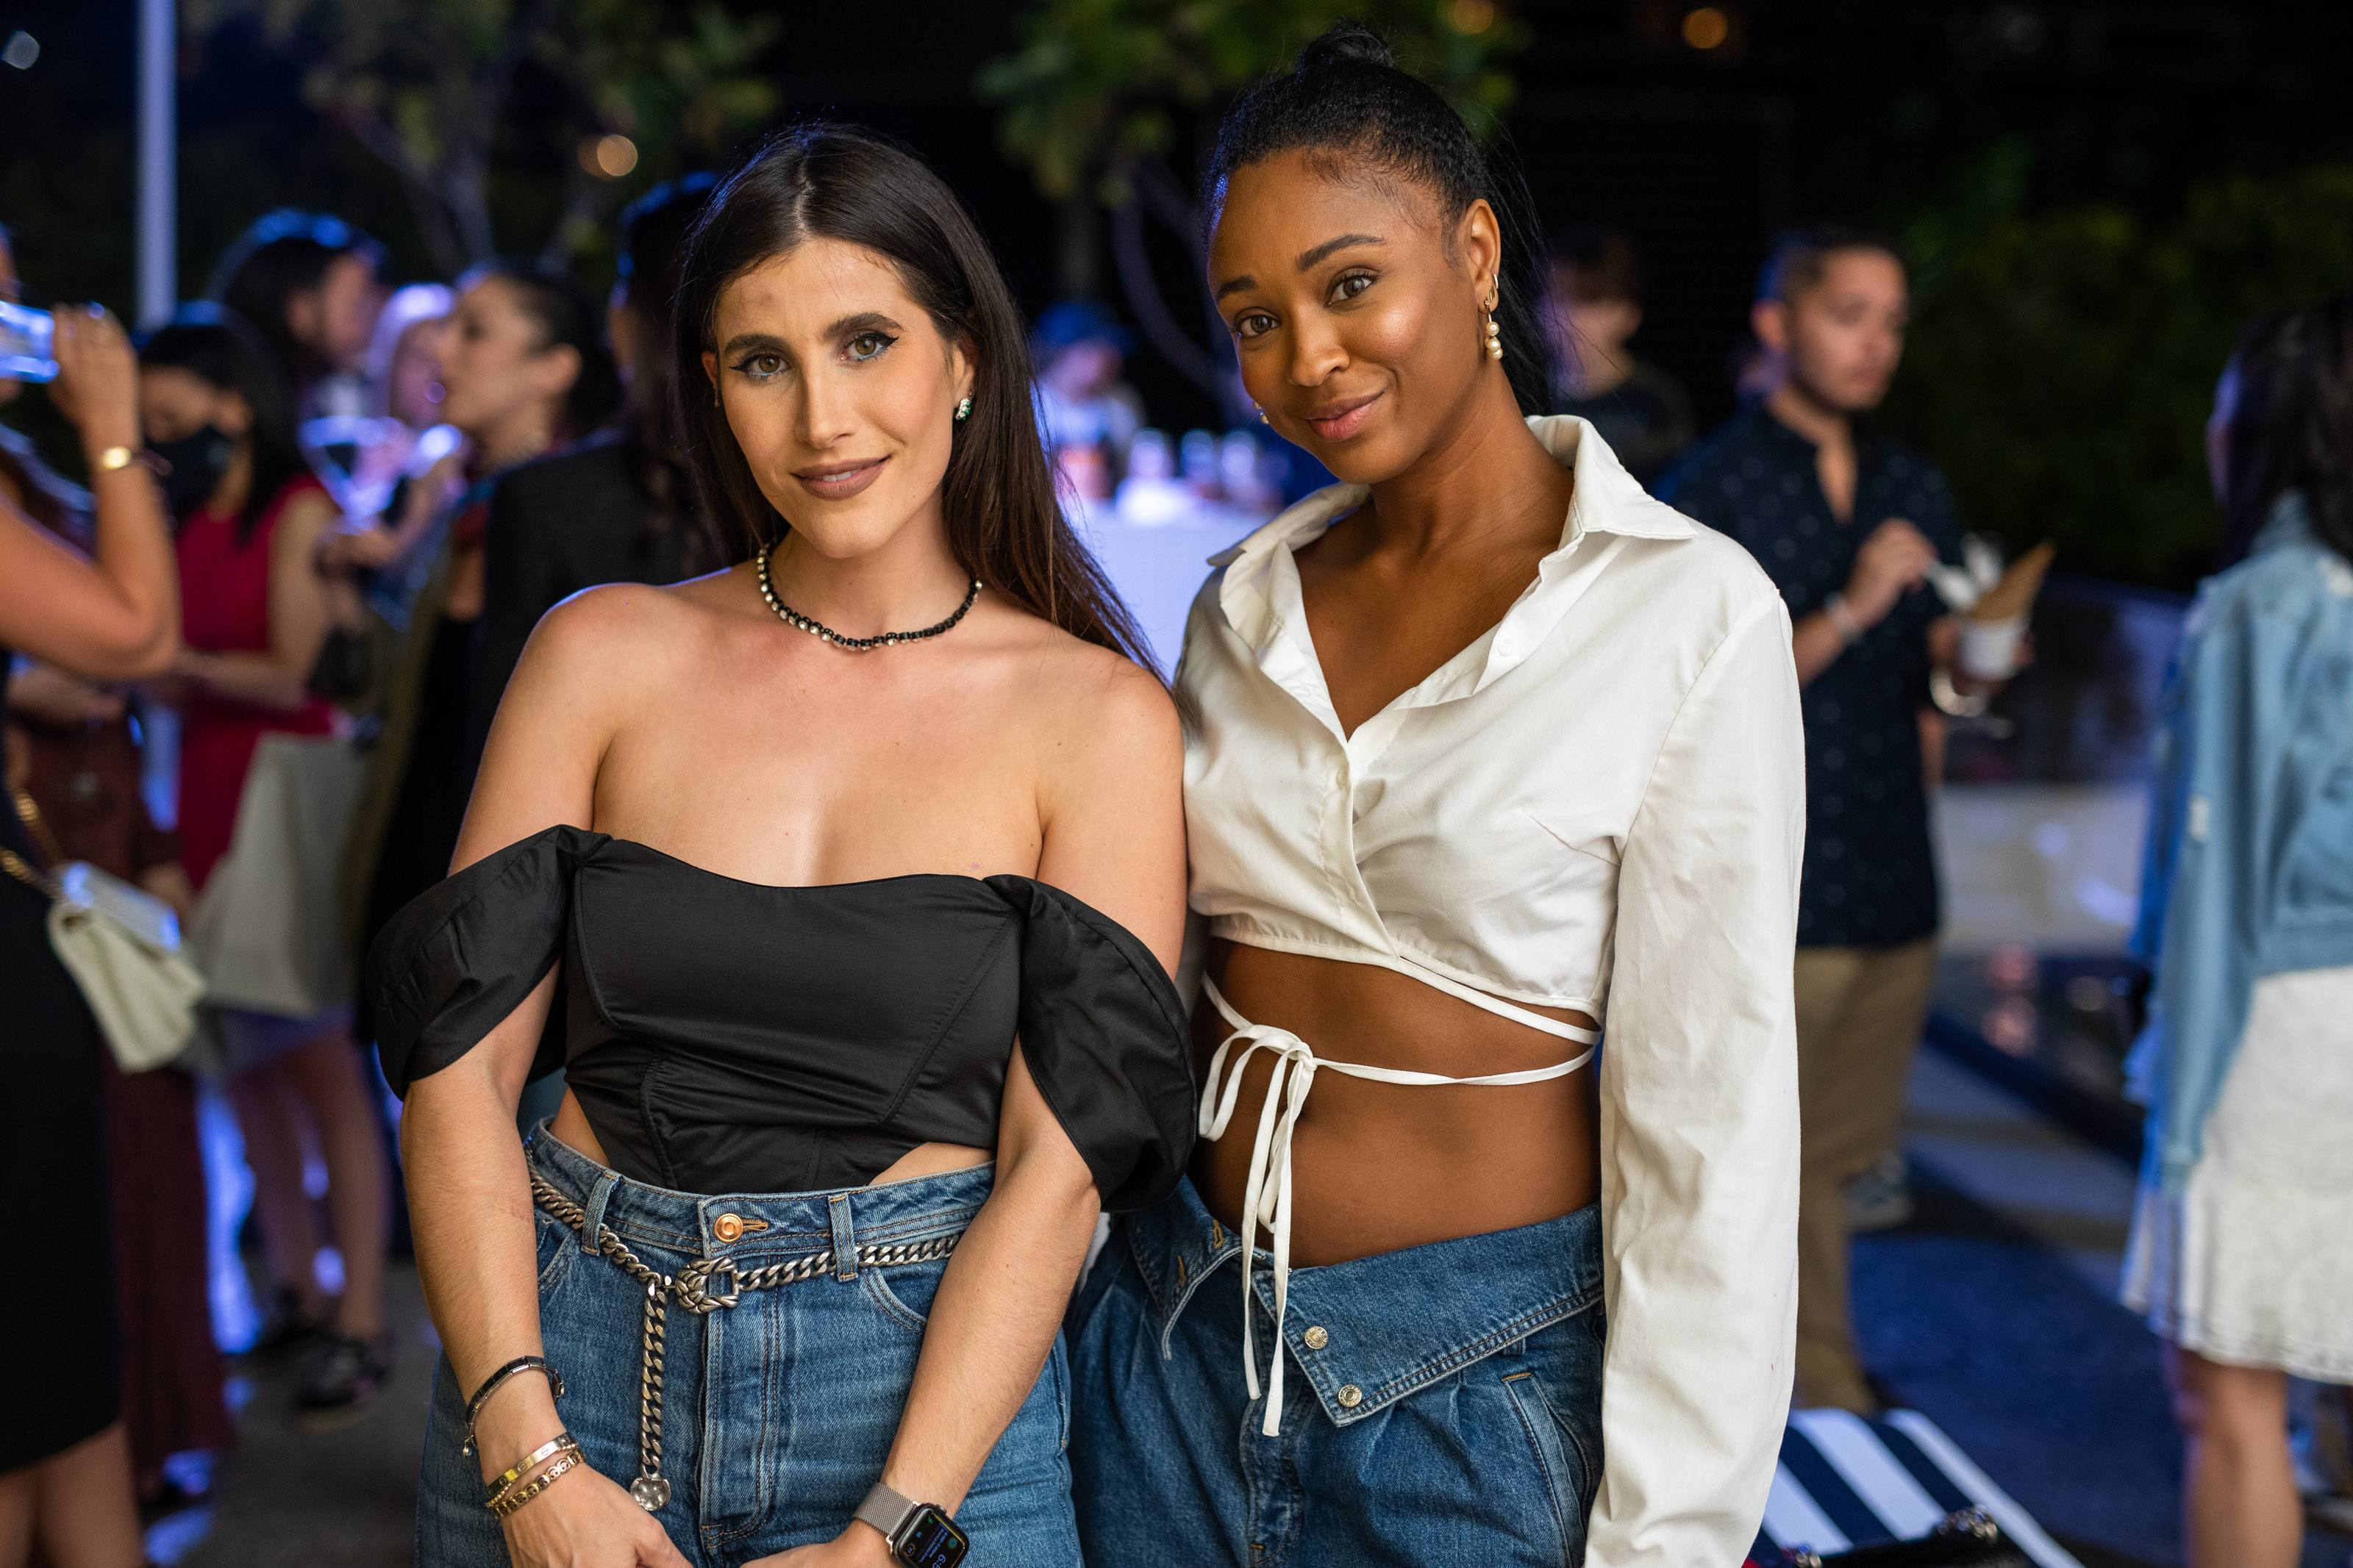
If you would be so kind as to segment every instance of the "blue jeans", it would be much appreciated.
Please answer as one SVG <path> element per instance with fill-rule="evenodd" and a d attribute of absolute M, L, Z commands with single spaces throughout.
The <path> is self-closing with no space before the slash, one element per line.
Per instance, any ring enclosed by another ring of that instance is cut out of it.
<path fill-rule="evenodd" d="M 1282 1568 L 1475 1563 L 1483 1568 L 1582 1563 L 1587 1517 L 1599 1479 L 1603 1314 L 1599 1212 L 1594 1207 L 1546 1223 L 1292 1272 L 1282 1352 L 1291 1358 L 1278 1436 L 1261 1434 L 1264 1403 L 1244 1386 L 1239 1237 L 1207 1213 L 1188 1179 L 1164 1205 L 1121 1220 L 1073 1307 L 1069 1325 L 1076 1387 L 1071 1459 L 1081 1537 L 1092 1563 Z M 1272 1279 L 1262 1250 L 1251 1302 L 1261 1357 L 1272 1339 Z"/>
<path fill-rule="evenodd" d="M 550 1136 L 541 1127 L 529 1147 L 532 1169 L 598 1220 L 654 1270 L 673 1275 L 694 1258 L 727 1256 L 743 1268 L 830 1248 L 837 1262 L 818 1279 L 742 1293 L 738 1305 L 698 1316 L 672 1302 L 667 1312 L 660 1465 L 672 1496 L 658 1516 L 673 1542 L 696 1568 L 722 1568 L 839 1534 L 881 1471 L 911 1384 L 930 1306 L 948 1261 L 859 1268 L 854 1252 L 863 1243 L 912 1243 L 963 1231 L 992 1190 L 989 1166 L 837 1193 L 696 1196 L 621 1179 Z M 545 1352 L 567 1385 L 557 1412 L 596 1470 L 625 1486 L 638 1473 L 643 1288 L 543 1209 L 535 1209 L 540 1313 Z M 991 1454 L 955 1517 L 972 1540 L 971 1568 L 1079 1568 L 1066 1452 L 1070 1400 L 1066 1352 L 1059 1339 L 1037 1384 Z M 464 1397 L 445 1358 L 438 1369 L 419 1488 L 416 1562 L 423 1568 L 507 1568 L 501 1528 L 484 1508 L 480 1466 L 461 1454 Z M 724 1215 L 744 1222 L 740 1240 L 722 1245 L 712 1226 Z"/>

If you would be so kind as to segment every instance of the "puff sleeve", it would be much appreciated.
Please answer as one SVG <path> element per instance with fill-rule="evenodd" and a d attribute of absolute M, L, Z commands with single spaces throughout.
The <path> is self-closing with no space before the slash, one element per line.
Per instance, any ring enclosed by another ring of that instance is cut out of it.
<path fill-rule="evenodd" d="M 1148 1206 L 1172 1192 L 1189 1158 L 1195 1132 L 1195 1090 L 1185 1010 L 1173 984 L 1151 951 L 1119 923 L 1069 894 L 1027 878 L 998 875 L 987 883 L 1023 916 L 1018 1016 L 1019 1046 L 1041 1095 L 1092 1172 L 1104 1211 L 1120 1212 Z"/>
<path fill-rule="evenodd" d="M 365 980 L 376 1009 L 379 1056 L 386 1080 L 404 1099 L 411 1084 L 447 1067 L 470 1051 L 524 1000 L 556 963 L 565 940 L 575 873 L 610 837 L 560 825 L 509 846 L 442 881 L 405 906 L 378 936 L 367 957 Z M 535 1079 L 565 1065 L 564 1007 L 552 1007 L 530 1070 Z"/>

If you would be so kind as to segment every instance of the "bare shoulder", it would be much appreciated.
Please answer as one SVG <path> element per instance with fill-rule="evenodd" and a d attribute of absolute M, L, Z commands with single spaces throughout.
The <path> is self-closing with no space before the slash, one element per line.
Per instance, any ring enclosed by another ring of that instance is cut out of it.
<path fill-rule="evenodd" d="M 1052 694 L 1048 715 L 1055 730 L 1087 752 L 1135 763 L 1179 756 L 1181 750 L 1176 711 L 1169 693 L 1155 674 L 1118 651 L 1090 643 L 1055 627 L 1043 627 L 1039 656 L 1044 679 L 1039 682 L 1041 694 Z"/>
<path fill-rule="evenodd" d="M 563 693 L 573 701 L 590 700 L 599 706 L 619 703 L 679 676 L 688 666 L 699 647 L 715 632 L 713 609 L 687 592 L 692 584 L 666 586 L 613 583 L 581 590 L 560 602 L 541 618 L 527 643 L 514 677 L 514 686 L 532 695 Z"/>

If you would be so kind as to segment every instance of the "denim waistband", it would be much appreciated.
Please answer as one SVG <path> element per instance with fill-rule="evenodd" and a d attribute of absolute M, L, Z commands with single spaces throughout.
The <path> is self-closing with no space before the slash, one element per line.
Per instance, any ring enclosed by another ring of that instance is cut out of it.
<path fill-rule="evenodd" d="M 1282 1340 L 1329 1418 L 1340 1426 L 1360 1420 L 1537 1331 L 1598 1305 L 1603 1294 L 1601 1226 L 1598 1204 L 1540 1224 L 1423 1245 L 1332 1265 L 1292 1268 Z M 1240 1254 L 1240 1237 L 1208 1212 L 1188 1176 L 1165 1203 L 1125 1218 L 1129 1246 L 1159 1313 L 1163 1354 L 1170 1353 L 1175 1324 L 1212 1275 Z M 1271 1320 L 1275 1314 L 1271 1269 L 1251 1269 L 1253 1294 Z M 1212 1287 L 1220 1298 L 1239 1285 L 1229 1276 Z"/>
<path fill-rule="evenodd" d="M 857 1246 L 913 1242 L 960 1232 L 969 1225 L 993 1189 L 994 1165 L 987 1164 L 879 1185 L 807 1193 L 697 1194 L 657 1187 L 619 1175 L 555 1138 L 543 1121 L 533 1128 L 526 1145 L 533 1172 L 587 1211 L 580 1234 L 584 1249 L 595 1252 L 594 1239 L 600 1224 L 631 1244 L 698 1258 L 727 1258 L 743 1267 L 826 1249 L 835 1251 L 841 1277 L 854 1276 Z"/>

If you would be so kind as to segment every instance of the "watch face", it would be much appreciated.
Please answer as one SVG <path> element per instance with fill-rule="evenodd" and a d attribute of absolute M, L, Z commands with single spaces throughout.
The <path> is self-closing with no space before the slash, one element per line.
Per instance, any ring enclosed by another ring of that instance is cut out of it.
<path fill-rule="evenodd" d="M 894 1555 L 908 1568 L 955 1568 L 965 1557 L 969 1541 L 944 1512 L 930 1505 L 921 1505 L 902 1526 L 892 1546 Z"/>

